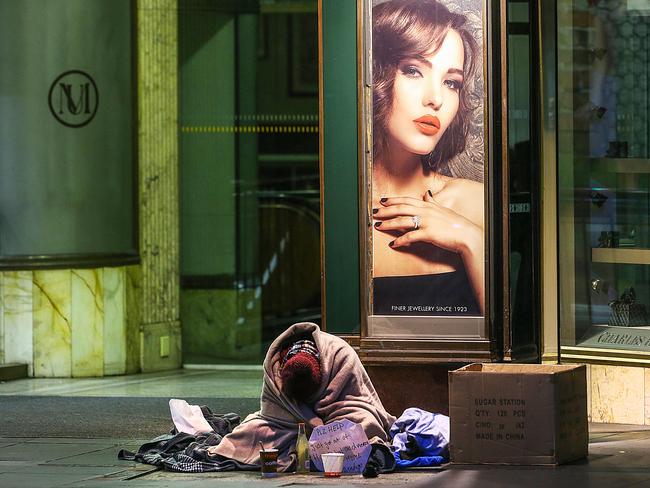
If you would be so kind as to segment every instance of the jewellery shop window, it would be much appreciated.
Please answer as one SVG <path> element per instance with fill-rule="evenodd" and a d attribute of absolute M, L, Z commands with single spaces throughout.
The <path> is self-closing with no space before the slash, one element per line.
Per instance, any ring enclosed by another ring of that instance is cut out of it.
<path fill-rule="evenodd" d="M 558 4 L 557 20 L 558 50 L 558 189 L 560 305 L 561 346 L 564 356 L 585 353 L 584 347 L 592 350 L 589 354 L 616 356 L 614 349 L 628 353 L 650 351 L 650 4 L 645 0 L 561 0 Z"/>

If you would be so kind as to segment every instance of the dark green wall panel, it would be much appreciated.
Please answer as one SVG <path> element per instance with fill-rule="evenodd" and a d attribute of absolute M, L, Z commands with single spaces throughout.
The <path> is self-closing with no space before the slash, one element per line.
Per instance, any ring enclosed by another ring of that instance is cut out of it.
<path fill-rule="evenodd" d="M 323 118 L 324 136 L 324 202 L 326 297 L 326 327 L 329 332 L 342 333 L 355 333 L 359 331 L 360 316 L 359 297 L 358 179 L 357 146 L 357 99 L 356 76 L 357 72 L 356 27 L 356 2 L 349 0 L 323 0 L 322 5 L 323 82 L 324 112 Z"/>

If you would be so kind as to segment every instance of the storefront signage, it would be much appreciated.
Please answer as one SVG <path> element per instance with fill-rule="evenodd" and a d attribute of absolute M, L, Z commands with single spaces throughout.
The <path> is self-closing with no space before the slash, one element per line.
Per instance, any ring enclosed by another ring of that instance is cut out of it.
<path fill-rule="evenodd" d="M 97 112 L 99 104 L 99 94 L 96 83 L 89 74 L 79 70 L 69 70 L 58 76 L 50 86 L 48 98 L 50 111 L 57 121 L 68 127 L 75 128 L 83 127 L 92 121 Z"/>
<path fill-rule="evenodd" d="M 588 347 L 614 349 L 627 349 L 645 351 L 650 351 L 650 330 L 644 328 L 630 327 L 602 326 L 592 326 L 584 337 L 578 344 L 582 347 Z"/>

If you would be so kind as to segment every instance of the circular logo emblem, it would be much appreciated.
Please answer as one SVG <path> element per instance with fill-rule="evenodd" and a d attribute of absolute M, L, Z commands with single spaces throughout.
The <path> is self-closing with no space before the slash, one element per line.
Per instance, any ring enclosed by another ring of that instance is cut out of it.
<path fill-rule="evenodd" d="M 49 91 L 48 100 L 50 111 L 57 121 L 68 127 L 77 128 L 87 125 L 96 115 L 99 103 L 99 95 L 97 87 L 91 76 L 81 70 L 71 70 L 63 73 L 56 78 L 52 84 Z"/>

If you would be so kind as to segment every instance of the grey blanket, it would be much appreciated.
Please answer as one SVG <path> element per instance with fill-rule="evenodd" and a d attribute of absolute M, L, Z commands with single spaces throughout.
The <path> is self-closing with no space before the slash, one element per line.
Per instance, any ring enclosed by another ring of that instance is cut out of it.
<path fill-rule="evenodd" d="M 353 348 L 340 338 L 324 332 L 315 324 L 306 322 L 292 325 L 271 344 L 264 361 L 264 375 L 260 410 L 250 415 L 231 433 L 224 437 L 220 444 L 209 449 L 210 454 L 217 454 L 247 464 L 259 464 L 260 441 L 268 448 L 279 448 L 278 470 L 283 471 L 294 469 L 295 456 L 291 451 L 295 443 L 299 421 L 307 425 L 308 436 L 313 428 L 337 420 L 348 419 L 363 426 L 365 433 L 372 442 L 385 442 L 388 438 L 388 431 L 396 419 L 385 410 L 361 362 Z M 301 338 L 310 333 L 320 352 L 321 372 L 321 384 L 312 404 L 296 403 L 282 392 L 280 370 L 282 348 L 297 338 Z"/>

